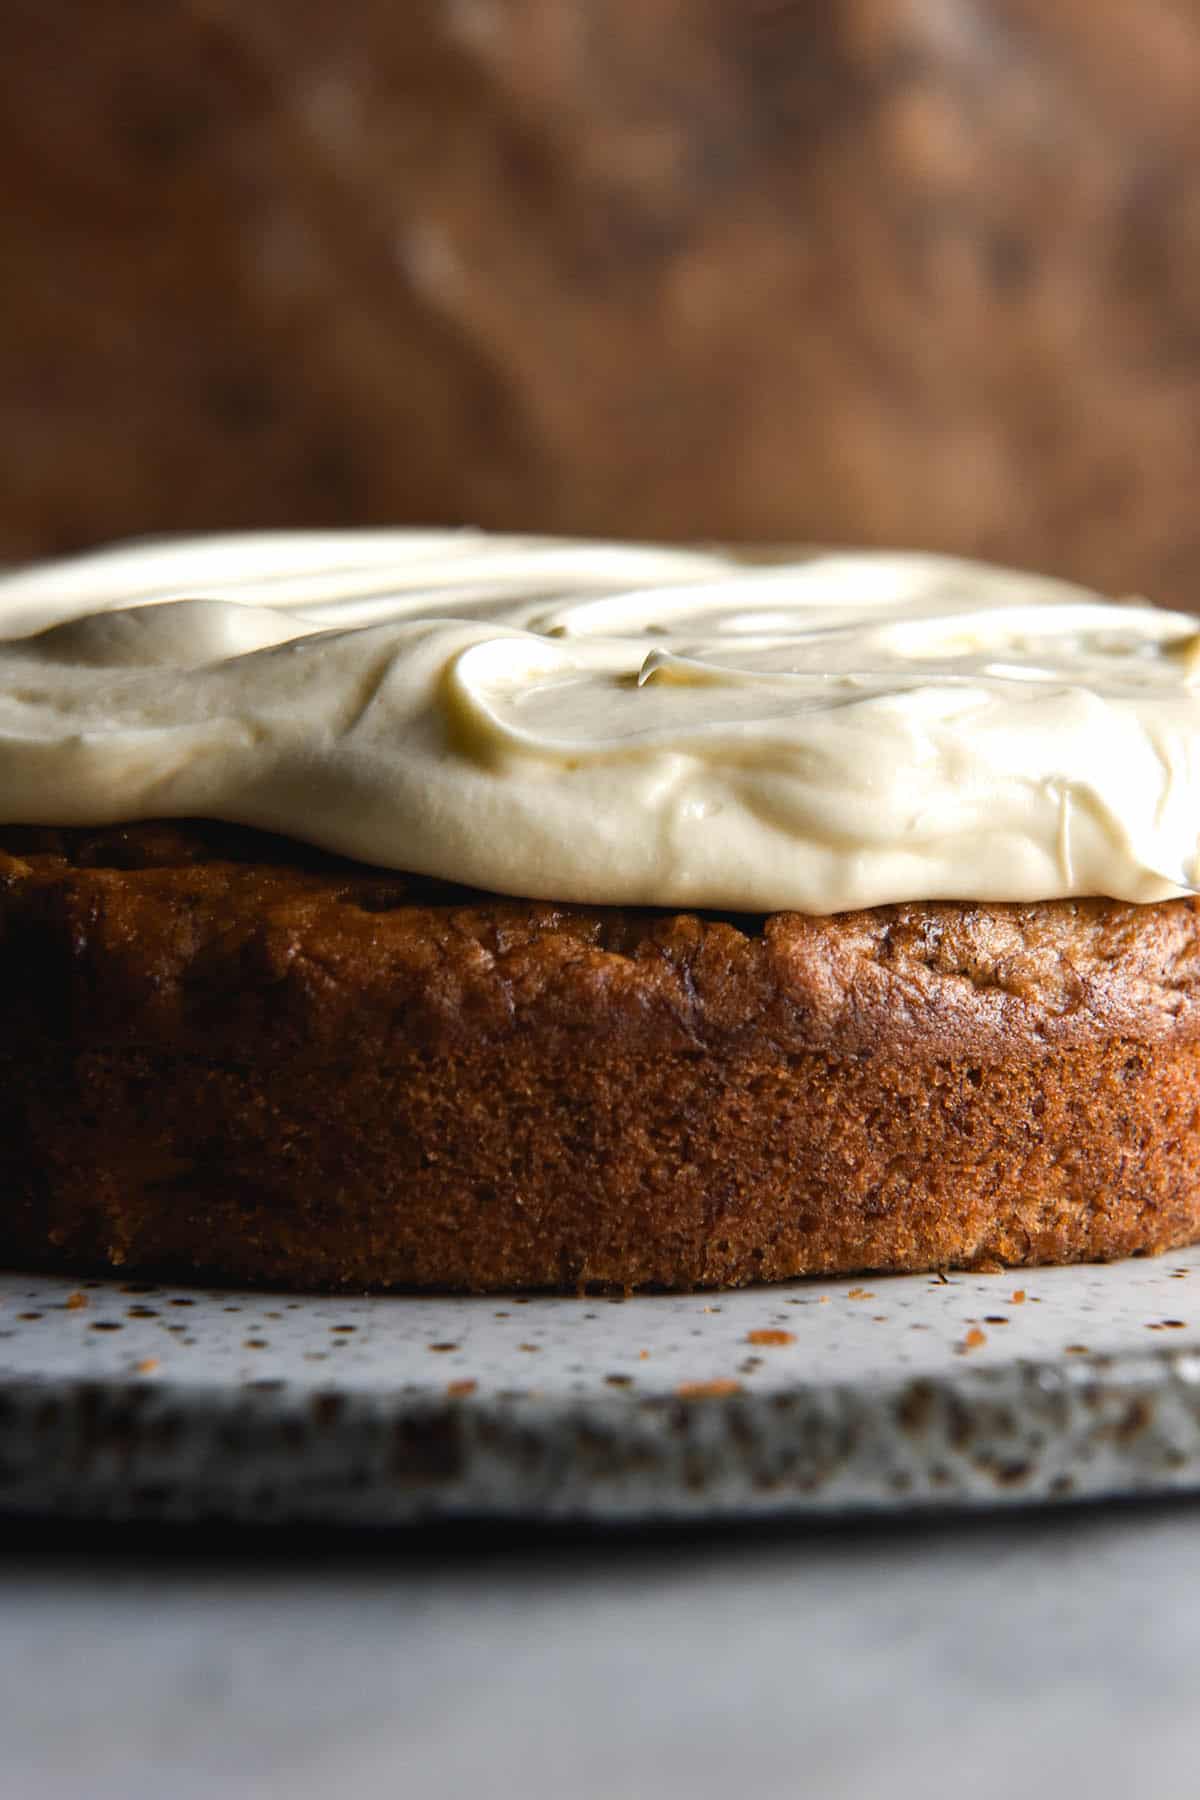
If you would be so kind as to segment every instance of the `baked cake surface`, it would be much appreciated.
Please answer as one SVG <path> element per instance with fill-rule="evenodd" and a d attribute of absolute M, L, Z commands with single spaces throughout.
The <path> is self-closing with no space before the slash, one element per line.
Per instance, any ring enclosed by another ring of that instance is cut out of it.
<path fill-rule="evenodd" d="M 439 533 L 329 534 L 141 547 L 8 577 L 0 596 L 0 1257 L 316 1287 L 690 1287 L 814 1273 L 1074 1260 L 1160 1250 L 1199 1236 L 1200 636 L 1195 619 L 945 558 L 816 554 L 785 567 L 748 570 L 721 554 Z"/>
<path fill-rule="evenodd" d="M 8 1001 L 0 1048 L 0 1257 L 316 1287 L 692 1287 L 823 1272 L 1064 1261 L 1161 1250 L 1200 1235 L 1200 915 L 1191 899 L 1141 906 L 1094 899 L 1022 905 L 906 904 L 818 919 L 794 913 L 739 917 L 524 902 L 371 870 L 254 833 L 204 824 L 152 824 L 93 831 L 11 829 L 0 834 L 0 969 Z"/>

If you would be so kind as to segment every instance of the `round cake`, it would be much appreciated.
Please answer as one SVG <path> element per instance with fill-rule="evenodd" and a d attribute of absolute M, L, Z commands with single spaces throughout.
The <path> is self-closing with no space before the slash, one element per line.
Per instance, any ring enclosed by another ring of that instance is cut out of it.
<path fill-rule="evenodd" d="M 1196 621 L 939 558 L 823 556 L 749 571 L 717 555 L 423 534 L 216 541 L 120 552 L 13 577 L 0 587 L 0 952 L 6 1004 L 0 1035 L 0 1254 L 6 1261 L 314 1287 L 692 1287 L 807 1274 L 1064 1261 L 1158 1251 L 1200 1236 L 1200 924 L 1195 898 L 1200 749 Z"/>

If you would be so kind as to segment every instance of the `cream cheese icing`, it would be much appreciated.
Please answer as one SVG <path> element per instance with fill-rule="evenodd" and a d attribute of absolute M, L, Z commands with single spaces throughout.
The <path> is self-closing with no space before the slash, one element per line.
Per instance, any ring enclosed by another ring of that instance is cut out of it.
<path fill-rule="evenodd" d="M 531 897 L 593 902 L 819 912 L 920 899 L 1034 900 L 1096 893 L 1148 903 L 1200 886 L 1200 625 L 1190 616 L 1106 600 L 1063 583 L 938 556 L 820 553 L 753 568 L 719 553 L 456 532 L 265 533 L 122 548 L 18 573 L 0 582 L 0 821 L 96 825 L 152 817 L 215 817 L 284 833 L 368 862 Z"/>

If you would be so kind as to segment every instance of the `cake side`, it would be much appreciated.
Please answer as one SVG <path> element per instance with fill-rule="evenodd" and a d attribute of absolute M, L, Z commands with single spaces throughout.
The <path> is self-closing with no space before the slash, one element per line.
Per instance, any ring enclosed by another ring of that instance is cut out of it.
<path fill-rule="evenodd" d="M 1160 1250 L 1199 1235 L 1200 915 L 1192 901 L 893 906 L 823 919 L 791 914 L 744 918 L 511 901 L 363 868 L 265 836 L 221 826 L 159 824 L 101 831 L 5 830 L 0 836 L 0 970 L 9 999 L 0 1041 L 1 1257 L 310 1286 L 683 1287 L 862 1269 L 1060 1261 Z"/>

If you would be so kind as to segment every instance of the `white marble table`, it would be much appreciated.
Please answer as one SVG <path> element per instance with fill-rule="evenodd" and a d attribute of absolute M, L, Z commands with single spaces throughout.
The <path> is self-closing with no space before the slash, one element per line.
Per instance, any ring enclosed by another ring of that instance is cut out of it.
<path fill-rule="evenodd" d="M 6 1524 L 0 1544 L 0 1791 L 14 1800 L 114 1800 L 402 1795 L 417 1800 L 519 1794 L 524 1800 L 727 1799 L 971 1796 L 971 1800 L 1184 1795 L 1195 1791 L 1200 1753 L 1200 1508 L 1180 1501 L 847 1529 L 811 1526 L 668 1536 L 495 1535 L 469 1531 L 366 1537 L 171 1534 Z"/>

